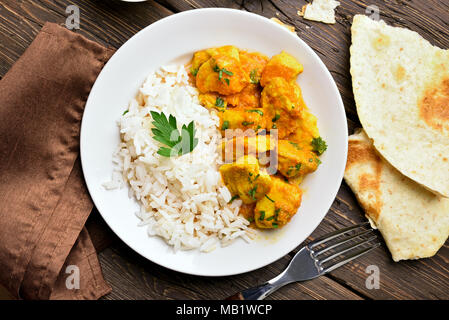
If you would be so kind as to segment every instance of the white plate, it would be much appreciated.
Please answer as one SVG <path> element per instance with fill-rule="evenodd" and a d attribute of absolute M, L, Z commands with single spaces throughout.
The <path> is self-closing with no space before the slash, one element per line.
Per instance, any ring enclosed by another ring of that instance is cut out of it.
<path fill-rule="evenodd" d="M 158 264 L 174 270 L 195 275 L 216 276 L 239 274 L 265 266 L 287 254 L 307 238 L 323 219 L 333 202 L 341 183 L 347 157 L 347 125 L 343 103 L 333 79 L 323 63 L 310 47 L 294 34 L 266 18 L 242 11 L 227 9 L 199 9 L 176 14 L 158 21 L 147 27 L 128 40 L 113 56 L 101 72 L 91 91 L 83 117 L 81 133 L 81 153 L 82 165 L 88 189 L 97 208 L 109 226 L 127 245 L 146 258 Z M 306 178 L 302 186 L 305 191 L 301 207 L 290 223 L 280 230 L 263 232 L 261 237 L 249 244 L 240 239 L 226 248 L 219 248 L 209 254 L 196 251 L 174 251 L 159 238 L 147 236 L 146 227 L 138 227 L 138 219 L 134 214 L 138 207 L 136 202 L 128 197 L 127 188 L 107 192 L 101 185 L 110 180 L 112 171 L 111 157 L 119 142 L 119 133 L 116 123 L 148 74 L 162 65 L 172 62 L 186 62 L 196 50 L 227 44 L 273 56 L 284 50 L 296 57 L 304 65 L 304 71 L 299 77 L 298 82 L 301 86 L 306 104 L 318 118 L 320 133 L 330 146 L 322 157 L 322 164 L 317 171 Z"/>

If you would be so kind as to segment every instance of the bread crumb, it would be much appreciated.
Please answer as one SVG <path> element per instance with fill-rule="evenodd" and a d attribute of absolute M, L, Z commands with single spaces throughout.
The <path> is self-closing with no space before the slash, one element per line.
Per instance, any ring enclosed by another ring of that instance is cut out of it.
<path fill-rule="evenodd" d="M 295 28 L 295 27 L 284 23 L 277 18 L 273 17 L 272 19 L 271 17 L 271 20 L 277 23 L 285 28 L 290 31 L 294 33 L 296 33 Z"/>
<path fill-rule="evenodd" d="M 299 16 L 303 16 L 304 19 L 326 23 L 330 24 L 334 24 L 336 22 L 334 9 L 340 5 L 339 1 L 331 0 L 313 0 L 313 2 L 302 7 L 302 10 L 297 12 Z"/>

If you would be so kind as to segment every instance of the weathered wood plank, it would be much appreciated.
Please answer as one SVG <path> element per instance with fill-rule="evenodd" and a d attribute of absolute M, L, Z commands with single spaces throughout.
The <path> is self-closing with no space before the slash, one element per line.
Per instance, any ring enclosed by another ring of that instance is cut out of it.
<path fill-rule="evenodd" d="M 99 259 L 107 281 L 113 287 L 113 291 L 104 299 L 131 299 L 135 298 L 144 299 L 223 299 L 241 290 L 268 280 L 279 274 L 288 264 L 290 257 L 286 256 L 274 263 L 262 269 L 236 276 L 211 278 L 186 275 L 166 269 L 149 261 L 137 254 L 120 242 L 118 242 L 99 254 Z M 331 279 L 323 277 L 310 281 L 288 285 L 272 295 L 269 299 L 360 299 L 360 297 Z"/>
<path fill-rule="evenodd" d="M 445 246 L 441 248 L 437 255 L 431 258 L 411 261 L 404 261 L 396 263 L 392 260 L 389 252 L 385 245 L 374 250 L 370 253 L 332 272 L 330 277 L 366 297 L 376 299 L 449 299 L 449 252 L 448 241 Z M 317 230 L 311 235 L 312 239 L 350 224 L 364 221 L 363 214 L 348 186 L 344 183 L 340 190 L 339 195 L 328 214 Z M 372 265 L 378 266 L 380 273 L 380 289 L 370 289 L 366 288 L 365 281 L 369 275 L 366 271 L 367 267 Z"/>
<path fill-rule="evenodd" d="M 152 1 L 141 3 L 131 3 L 116 1 L 98 1 L 80 0 L 75 2 L 80 9 L 80 29 L 75 31 L 90 39 L 114 48 L 118 48 L 133 35 L 151 23 L 173 13 L 159 4 Z M 67 15 L 65 11 L 68 5 L 73 4 L 73 1 L 60 0 L 56 1 L 44 0 L 28 0 L 24 1 L 4 0 L 0 4 L 0 76 L 4 75 L 30 44 L 45 22 L 53 22 L 59 24 L 65 24 Z"/>

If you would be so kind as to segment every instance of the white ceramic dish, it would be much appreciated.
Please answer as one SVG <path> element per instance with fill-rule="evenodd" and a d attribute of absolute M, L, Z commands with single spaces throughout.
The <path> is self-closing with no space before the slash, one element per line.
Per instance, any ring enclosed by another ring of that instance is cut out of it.
<path fill-rule="evenodd" d="M 327 213 L 341 184 L 347 156 L 347 125 L 343 104 L 335 83 L 326 67 L 310 47 L 294 34 L 266 18 L 242 11 L 227 9 L 199 9 L 172 15 L 148 26 L 130 39 L 117 51 L 103 69 L 95 83 L 88 99 L 82 123 L 81 138 L 81 153 L 82 165 L 88 189 L 97 208 L 109 226 L 126 244 L 146 258 L 158 264 L 174 270 L 195 275 L 216 276 L 239 274 L 265 266 L 285 255 L 304 241 L 318 225 Z M 110 180 L 112 169 L 111 157 L 119 141 L 119 134 L 116 122 L 150 71 L 172 62 L 184 63 L 190 59 L 195 50 L 228 44 L 272 56 L 284 50 L 296 57 L 304 66 L 304 71 L 299 77 L 298 82 L 302 88 L 305 101 L 311 110 L 318 118 L 320 133 L 330 146 L 322 157 L 322 164 L 317 171 L 306 178 L 302 186 L 305 191 L 301 207 L 290 223 L 281 230 L 262 232 L 260 237 L 250 244 L 240 240 L 225 248 L 219 248 L 209 254 L 196 251 L 173 251 L 162 239 L 147 236 L 146 228 L 137 226 L 139 219 L 133 214 L 138 208 L 137 203 L 128 197 L 127 188 L 107 192 L 101 184 Z"/>

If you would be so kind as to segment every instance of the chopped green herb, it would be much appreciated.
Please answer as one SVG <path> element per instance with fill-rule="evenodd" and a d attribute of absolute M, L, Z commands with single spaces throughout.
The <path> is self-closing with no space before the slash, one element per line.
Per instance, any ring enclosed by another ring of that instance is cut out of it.
<path fill-rule="evenodd" d="M 261 127 L 259 124 L 256 128 L 256 131 L 262 128 Z"/>
<path fill-rule="evenodd" d="M 216 65 L 213 67 L 213 71 L 218 72 L 219 76 L 218 77 L 220 81 L 221 81 L 223 77 L 223 73 L 224 73 L 230 76 L 233 76 L 233 73 L 225 68 L 219 68 L 218 65 Z M 225 80 L 228 85 L 229 85 L 229 79 L 226 78 Z"/>
<path fill-rule="evenodd" d="M 277 218 L 279 214 L 281 209 L 279 208 L 278 207 L 275 211 L 275 214 L 274 215 L 277 221 Z"/>
<path fill-rule="evenodd" d="M 246 126 L 254 124 L 254 122 L 250 122 L 244 121 L 242 123 L 243 126 Z"/>
<path fill-rule="evenodd" d="M 252 217 L 250 217 L 246 219 L 250 222 L 250 223 L 254 221 L 254 218 Z"/>
<path fill-rule="evenodd" d="M 220 129 L 225 130 L 229 128 L 229 121 L 223 121 L 222 128 Z"/>
<path fill-rule="evenodd" d="M 215 106 L 219 107 L 220 108 L 224 107 L 224 101 L 221 97 L 217 97 L 216 99 Z"/>
<path fill-rule="evenodd" d="M 236 195 L 232 196 L 233 197 L 229 200 L 228 204 L 232 203 L 234 200 L 239 198 L 239 195 Z"/>
<path fill-rule="evenodd" d="M 266 194 L 265 193 L 265 197 L 269 200 L 274 203 L 275 201 L 272 199 Z"/>
<path fill-rule="evenodd" d="M 254 179 L 254 181 L 257 180 L 260 175 L 261 174 L 257 174 Z"/>
<path fill-rule="evenodd" d="M 255 196 L 257 188 L 257 185 L 249 191 L 248 194 L 253 200 L 257 200 Z"/>
<path fill-rule="evenodd" d="M 259 115 L 263 116 L 263 111 L 262 111 L 258 109 L 254 109 L 250 110 L 245 110 L 248 112 L 252 112 L 260 114 Z"/>
<path fill-rule="evenodd" d="M 272 223 L 272 227 L 274 228 L 278 228 L 278 224 L 276 223 Z"/>
<path fill-rule="evenodd" d="M 257 78 L 257 69 L 253 69 L 252 71 L 251 69 L 250 76 L 250 81 L 252 84 L 256 84 L 260 81 Z"/>
<path fill-rule="evenodd" d="M 233 76 L 233 73 L 232 72 L 227 70 L 224 68 L 221 70 L 226 74 L 230 76 Z"/>
<path fill-rule="evenodd" d="M 272 128 L 273 129 L 277 129 L 277 127 L 275 123 L 273 123 Z"/>
<path fill-rule="evenodd" d="M 320 165 L 322 163 L 320 159 L 318 158 L 315 159 L 315 160 L 318 165 Z"/>
<path fill-rule="evenodd" d="M 249 176 L 252 176 L 254 174 L 251 172 L 249 172 Z"/>
<path fill-rule="evenodd" d="M 275 122 L 280 118 L 280 114 L 276 114 L 274 118 L 273 117 L 272 122 Z"/>
<path fill-rule="evenodd" d="M 301 167 L 301 163 L 299 163 L 295 165 L 296 170 L 299 171 Z"/>
<path fill-rule="evenodd" d="M 313 162 L 313 158 L 309 158 L 308 162 L 309 161 L 311 164 Z"/>
<path fill-rule="evenodd" d="M 313 152 L 314 151 L 319 155 L 323 154 L 327 149 L 327 145 L 325 141 L 320 137 L 316 138 L 313 138 L 311 144 L 313 148 Z"/>
<path fill-rule="evenodd" d="M 289 177 L 290 176 L 292 171 L 294 167 L 290 166 L 286 173 Z"/>
<path fill-rule="evenodd" d="M 189 153 L 197 146 L 198 140 L 195 136 L 196 131 L 193 120 L 186 127 L 185 123 L 182 127 L 181 132 L 178 131 L 176 118 L 171 114 L 168 119 L 162 111 L 160 114 L 154 111 L 150 111 L 153 119 L 152 123 L 155 127 L 151 129 L 153 134 L 153 139 L 167 146 L 168 147 L 160 147 L 157 153 L 165 157 L 170 157 L 176 155 L 181 155 Z"/>
<path fill-rule="evenodd" d="M 125 110 L 122 115 L 124 115 L 128 113 L 129 111 L 130 110 Z"/>
<path fill-rule="evenodd" d="M 274 219 L 274 215 L 269 217 L 265 220 L 267 221 L 270 221 Z"/>
<path fill-rule="evenodd" d="M 265 211 L 259 211 L 260 215 L 259 220 L 264 220 L 265 216 Z"/>
<path fill-rule="evenodd" d="M 289 142 L 290 144 L 294 146 L 297 150 L 301 150 L 301 149 L 297 143 L 290 141 Z"/>
<path fill-rule="evenodd" d="M 198 69 L 193 69 L 192 68 L 191 73 L 195 78 L 198 72 Z"/>

